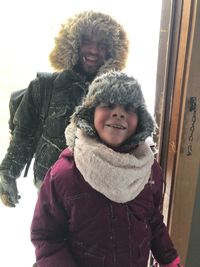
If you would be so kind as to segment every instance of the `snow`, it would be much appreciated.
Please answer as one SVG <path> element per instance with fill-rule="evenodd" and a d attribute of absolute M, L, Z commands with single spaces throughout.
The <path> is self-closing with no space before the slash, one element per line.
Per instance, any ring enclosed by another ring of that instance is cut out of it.
<path fill-rule="evenodd" d="M 11 91 L 26 88 L 28 84 L 36 75 L 37 71 L 52 71 L 48 61 L 48 55 L 53 45 L 53 41 L 58 29 L 63 21 L 72 14 L 85 10 L 91 9 L 111 14 L 120 21 L 129 33 L 129 37 L 131 41 L 131 51 L 127 71 L 131 73 L 139 82 L 142 86 L 147 103 L 151 111 L 153 111 L 158 43 L 160 20 L 161 0 L 154 1 L 138 0 L 118 2 L 104 0 L 100 1 L 88 0 L 84 1 L 80 0 L 75 0 L 69 4 L 66 0 L 46 0 L 42 1 L 38 0 L 33 1 L 21 0 L 17 1 L 13 0 L 7 0 L 1 5 L 0 14 L 0 30 L 1 34 L 0 53 L 0 133 L 0 161 L 4 158 L 9 141 L 8 126 L 8 104 Z M 34 248 L 30 240 L 30 226 L 37 197 L 37 191 L 33 184 L 33 174 L 31 169 L 27 178 L 20 177 L 17 181 L 18 187 L 21 198 L 16 208 L 9 208 L 0 203 L 0 251 L 1 255 L 0 262 L 1 267 L 31 267 L 35 261 Z"/>

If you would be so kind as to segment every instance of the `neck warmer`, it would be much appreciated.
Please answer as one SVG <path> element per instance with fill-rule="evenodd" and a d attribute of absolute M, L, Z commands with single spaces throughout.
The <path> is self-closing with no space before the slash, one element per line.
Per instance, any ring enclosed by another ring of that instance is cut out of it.
<path fill-rule="evenodd" d="M 115 151 L 94 139 L 85 135 L 79 128 L 76 134 L 77 137 L 75 141 L 74 153 L 74 157 L 76 165 L 85 180 L 92 188 L 101 193 L 109 199 L 118 203 L 124 203 L 135 199 L 139 193 L 143 190 L 144 186 L 147 184 L 151 174 L 151 168 L 154 161 L 154 156 L 149 146 L 144 142 L 140 144 L 132 151 L 128 153 L 120 153 Z"/>

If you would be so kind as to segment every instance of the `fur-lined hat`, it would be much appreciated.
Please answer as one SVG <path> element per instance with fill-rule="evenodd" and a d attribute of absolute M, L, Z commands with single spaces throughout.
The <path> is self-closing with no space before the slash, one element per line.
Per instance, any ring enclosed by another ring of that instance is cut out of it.
<path fill-rule="evenodd" d="M 132 109 L 136 110 L 139 119 L 138 124 L 136 131 L 129 139 L 125 141 L 124 145 L 129 146 L 135 145 L 146 140 L 147 137 L 152 136 L 156 125 L 154 120 L 150 113 L 148 112 L 140 85 L 133 77 L 126 74 L 122 72 L 111 71 L 96 78 L 91 84 L 87 95 L 83 101 L 82 105 L 78 106 L 75 111 L 71 118 L 71 122 L 66 129 L 66 135 L 67 145 L 73 148 L 75 143 L 76 133 L 77 128 L 80 128 L 87 135 L 93 138 L 98 138 L 98 135 L 94 127 L 94 112 L 96 107 L 101 103 L 107 103 L 125 106 L 128 106 Z"/>
<path fill-rule="evenodd" d="M 99 12 L 86 11 L 71 17 L 73 18 L 68 19 L 66 23 L 62 25 L 61 29 L 55 39 L 55 46 L 49 56 L 50 61 L 55 70 L 62 71 L 66 69 L 72 69 L 77 63 L 79 58 L 78 57 L 79 49 L 82 38 L 84 36 L 90 37 L 94 35 L 102 41 L 103 40 L 108 46 L 108 52 L 109 56 L 108 59 L 103 66 L 99 69 L 98 74 L 106 73 L 109 70 L 121 70 L 125 67 L 128 55 L 128 51 L 129 43 L 126 33 L 121 25 L 110 16 Z"/>

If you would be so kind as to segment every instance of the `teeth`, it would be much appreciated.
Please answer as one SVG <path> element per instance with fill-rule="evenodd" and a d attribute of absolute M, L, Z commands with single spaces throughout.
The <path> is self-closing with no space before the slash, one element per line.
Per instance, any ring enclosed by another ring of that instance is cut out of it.
<path fill-rule="evenodd" d="M 118 125 L 110 125 L 111 127 L 121 129 L 125 129 L 125 127 Z"/>
<path fill-rule="evenodd" d="M 89 57 L 83 56 L 83 60 L 84 62 L 88 60 L 91 61 L 96 62 L 97 60 L 96 56 L 95 58 L 90 56 L 91 57 L 87 56 Z"/>

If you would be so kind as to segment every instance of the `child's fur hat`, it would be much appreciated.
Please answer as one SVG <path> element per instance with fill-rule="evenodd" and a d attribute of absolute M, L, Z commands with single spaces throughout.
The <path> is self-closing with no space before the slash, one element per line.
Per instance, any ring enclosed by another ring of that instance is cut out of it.
<path fill-rule="evenodd" d="M 87 95 L 80 106 L 77 107 L 76 110 L 72 116 L 70 125 L 67 127 L 66 132 L 67 145 L 73 148 L 74 146 L 76 129 L 79 128 L 83 130 L 85 134 L 89 136 L 94 138 L 98 138 L 97 132 L 94 127 L 94 111 L 97 106 L 101 103 L 105 103 L 118 104 L 124 106 L 128 106 L 136 110 L 139 119 L 138 122 L 138 126 L 136 132 L 123 144 L 129 146 L 134 145 L 146 140 L 147 137 L 152 136 L 156 125 L 154 120 L 150 113 L 148 112 L 140 85 L 133 77 L 126 74 L 122 72 L 111 71 L 96 78 L 91 84 Z"/>

